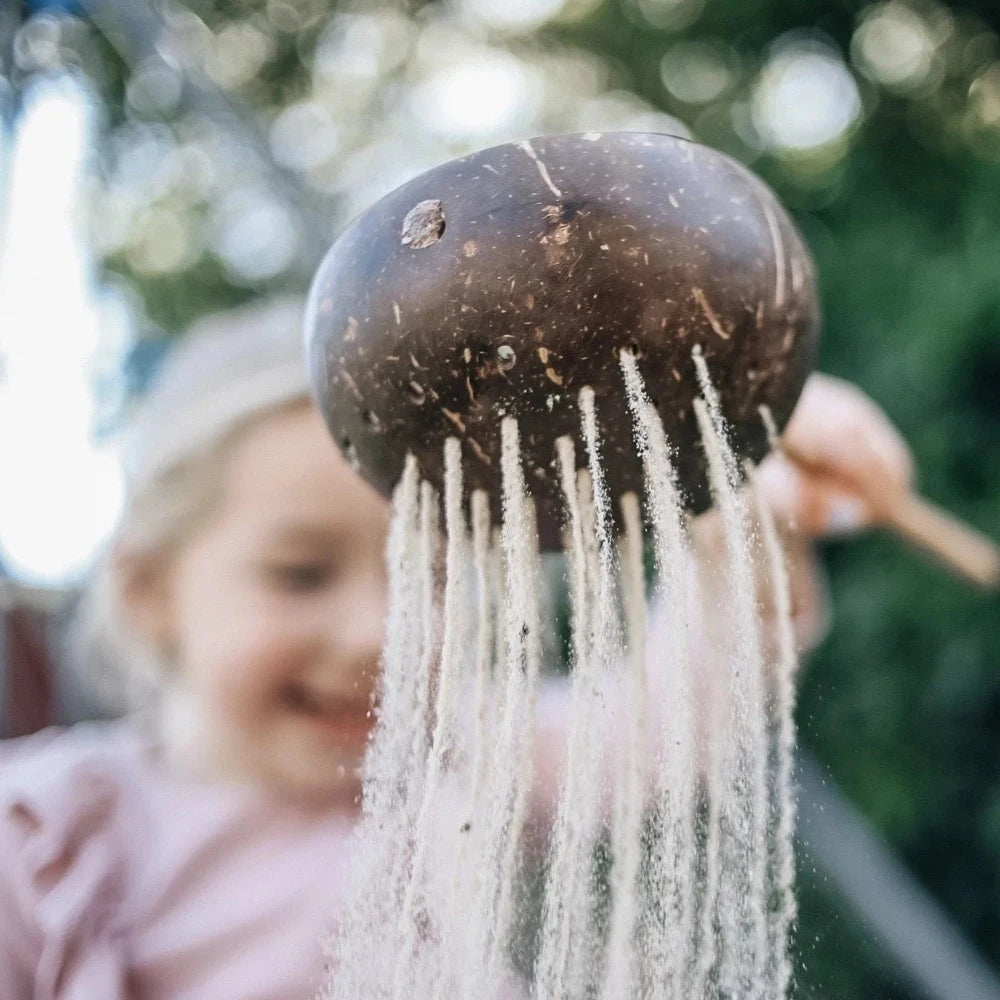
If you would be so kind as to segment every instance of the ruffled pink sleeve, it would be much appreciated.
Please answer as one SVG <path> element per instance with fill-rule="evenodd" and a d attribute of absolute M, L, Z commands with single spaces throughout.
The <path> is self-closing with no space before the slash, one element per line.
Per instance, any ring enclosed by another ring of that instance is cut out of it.
<path fill-rule="evenodd" d="M 120 783 L 107 727 L 90 726 L 62 733 L 50 731 L 0 746 L 0 1000 L 123 1000 L 127 995 L 125 946 L 118 922 L 125 877 L 119 818 Z"/>

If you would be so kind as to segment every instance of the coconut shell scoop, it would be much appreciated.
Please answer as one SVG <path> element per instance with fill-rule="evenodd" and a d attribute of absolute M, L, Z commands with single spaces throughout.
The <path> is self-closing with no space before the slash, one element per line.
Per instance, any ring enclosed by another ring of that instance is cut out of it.
<path fill-rule="evenodd" d="M 353 221 L 330 249 L 314 279 L 306 324 L 308 361 L 317 398 L 336 441 L 376 489 L 389 496 L 411 451 L 424 478 L 441 485 L 443 442 L 452 435 L 460 439 L 467 490 L 486 488 L 498 513 L 500 490 L 500 419 L 517 417 L 527 484 L 536 502 L 542 543 L 554 545 L 560 535 L 553 441 L 564 433 L 580 438 L 579 391 L 593 387 L 610 495 L 641 489 L 642 477 L 618 362 L 622 349 L 632 352 L 673 447 L 683 502 L 695 512 L 709 505 L 705 457 L 691 403 L 700 393 L 692 352 L 700 348 L 719 394 L 737 456 L 756 463 L 769 447 L 758 409 L 766 405 L 780 428 L 787 421 L 817 353 L 818 313 L 811 261 L 793 224 L 768 188 L 736 161 L 705 146 L 664 134 L 584 133 L 508 143 L 445 163 L 394 190 Z"/>
<path fill-rule="evenodd" d="M 601 428 L 604 471 L 611 496 L 641 490 L 643 478 L 618 360 L 623 349 L 633 354 L 671 445 L 682 503 L 696 513 L 710 504 L 706 459 L 692 404 L 702 393 L 692 355 L 704 357 L 729 427 L 730 443 L 740 463 L 759 461 L 791 414 L 817 351 L 818 313 L 812 263 L 796 228 L 768 188 L 740 164 L 717 151 L 676 137 L 641 133 L 584 133 L 505 144 L 443 164 L 393 191 L 353 221 L 330 249 L 313 282 L 306 322 L 307 353 L 314 391 L 334 438 L 365 477 L 387 497 L 399 479 L 407 453 L 416 455 L 422 477 L 441 487 L 444 440 L 459 438 L 466 490 L 486 489 L 498 521 L 501 491 L 500 420 L 516 416 L 528 486 L 537 505 L 539 536 L 544 547 L 558 547 L 562 519 L 554 441 L 571 435 L 581 455 L 579 391 L 592 387 Z M 883 523 L 982 587 L 996 588 L 1000 580 L 1000 550 L 991 540 L 915 496 L 886 505 L 870 497 Z"/>

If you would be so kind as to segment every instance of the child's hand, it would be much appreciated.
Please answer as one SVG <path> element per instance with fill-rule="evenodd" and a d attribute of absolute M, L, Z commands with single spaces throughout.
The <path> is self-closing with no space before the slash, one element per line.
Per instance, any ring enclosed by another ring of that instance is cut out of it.
<path fill-rule="evenodd" d="M 905 442 L 879 407 L 851 383 L 817 372 L 809 378 L 781 440 L 788 455 L 770 455 L 761 465 L 756 479 L 779 520 L 790 530 L 812 536 L 850 533 L 877 523 L 881 513 L 909 491 L 913 475 L 912 456 Z"/>

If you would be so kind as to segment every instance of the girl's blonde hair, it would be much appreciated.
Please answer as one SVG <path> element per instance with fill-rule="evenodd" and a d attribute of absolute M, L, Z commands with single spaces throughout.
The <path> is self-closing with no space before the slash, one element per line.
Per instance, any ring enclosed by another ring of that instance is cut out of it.
<path fill-rule="evenodd" d="M 309 392 L 301 333 L 303 302 L 296 298 L 280 298 L 208 316 L 194 324 L 169 354 L 131 422 L 125 458 L 126 497 L 116 529 L 95 566 L 68 633 L 70 658 L 93 684 L 111 711 L 154 703 L 163 685 L 167 665 L 164 651 L 155 649 L 132 627 L 124 605 L 120 556 L 150 560 L 165 558 L 212 509 L 221 485 L 219 473 L 224 455 L 242 431 L 267 414 L 307 400 Z"/>

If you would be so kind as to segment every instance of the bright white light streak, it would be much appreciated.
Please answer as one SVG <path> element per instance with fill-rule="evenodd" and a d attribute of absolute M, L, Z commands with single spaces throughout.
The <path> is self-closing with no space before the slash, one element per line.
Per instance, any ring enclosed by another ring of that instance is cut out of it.
<path fill-rule="evenodd" d="M 96 447 L 92 439 L 95 407 L 89 381 L 102 352 L 122 349 L 124 321 L 108 329 L 95 294 L 85 245 L 79 231 L 81 169 L 89 138 L 88 104 L 79 88 L 67 79 L 41 83 L 26 94 L 10 164 L 6 226 L 0 245 L 0 357 L 3 363 L 0 385 L 0 559 L 14 576 L 38 585 L 62 585 L 80 576 L 111 527 L 121 504 L 122 481 L 118 458 L 109 447 Z"/>

